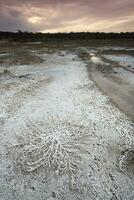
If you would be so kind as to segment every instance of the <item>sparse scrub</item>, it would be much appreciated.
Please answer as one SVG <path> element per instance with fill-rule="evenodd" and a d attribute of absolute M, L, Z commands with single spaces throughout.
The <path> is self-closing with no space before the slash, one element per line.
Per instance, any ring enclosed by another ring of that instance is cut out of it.
<path fill-rule="evenodd" d="M 9 70 L 5 69 L 4 68 L 3 72 L 0 72 L 0 78 L 2 76 L 6 76 L 15 77 L 14 74 L 12 74 Z"/>
<path fill-rule="evenodd" d="M 130 148 L 130 149 L 125 150 L 120 158 L 119 163 L 119 167 L 122 172 L 131 175 L 129 174 L 134 175 L 134 148 Z"/>
<path fill-rule="evenodd" d="M 12 147 L 12 150 L 16 165 L 21 167 L 24 172 L 32 172 L 36 170 L 42 166 L 48 169 L 53 169 L 58 174 L 68 173 L 73 183 L 75 179 L 74 177 L 78 167 L 80 163 L 82 153 L 86 151 L 86 145 L 88 142 L 88 138 L 90 135 L 89 128 L 85 126 L 72 125 L 72 124 L 65 122 L 60 122 L 56 123 L 56 122 L 52 120 L 51 123 L 34 124 L 32 121 L 25 130 L 22 130 L 21 137 L 19 137 L 19 145 Z"/>

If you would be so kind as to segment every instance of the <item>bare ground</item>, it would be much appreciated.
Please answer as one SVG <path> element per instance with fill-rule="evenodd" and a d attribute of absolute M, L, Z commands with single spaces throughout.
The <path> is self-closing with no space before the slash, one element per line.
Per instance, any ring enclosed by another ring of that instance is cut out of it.
<path fill-rule="evenodd" d="M 13 50 L 9 50 L 9 46 L 1 49 L 1 54 L 0 77 L 0 124 L 1 128 L 0 139 L 0 154 L 1 158 L 0 165 L 0 200 L 16 200 L 20 199 L 31 200 L 47 200 L 60 199 L 72 200 L 107 199 L 105 200 L 118 199 L 129 200 L 134 198 L 134 176 L 133 153 L 129 150 L 130 158 L 127 153 L 123 153 L 134 146 L 133 137 L 134 125 L 131 119 L 114 105 L 111 101 L 112 97 L 110 94 L 114 94 L 116 103 L 120 108 L 126 105 L 129 116 L 133 107 L 133 99 L 131 95 L 127 93 L 128 89 L 133 88 L 133 85 L 129 83 L 129 87 L 122 77 L 114 76 L 113 69 L 108 70 L 102 67 L 92 63 L 91 56 L 92 51 L 98 52 L 99 49 L 86 47 L 57 47 L 57 45 L 49 46 L 42 44 L 25 44 L 21 46 L 22 51 L 18 53 L 19 44 L 14 44 L 14 56 L 9 57 L 8 53 L 12 54 Z M 98 89 L 96 85 L 92 80 L 94 80 L 105 93 Z M 129 101 L 124 99 L 130 97 Z M 4 59 L 6 55 L 9 59 Z M 125 88 L 123 94 L 123 86 Z"/>
<path fill-rule="evenodd" d="M 86 61 L 88 70 L 89 72 L 89 76 L 105 94 L 109 96 L 112 102 L 117 106 L 130 117 L 133 122 L 134 120 L 134 65 L 133 48 L 117 47 L 112 46 L 110 47 L 101 47 L 95 50 L 95 54 L 93 54 L 93 57 L 90 55 L 92 51 L 92 49 L 85 51 L 89 53 L 82 56 L 82 58 Z M 111 56 L 109 56 L 106 59 L 103 55 L 113 55 L 113 60 L 107 59 Z M 116 60 L 120 60 L 124 55 L 124 61 L 121 60 L 119 64 Z M 96 57 L 102 59 L 96 61 Z M 114 55 L 115 56 L 115 62 L 114 59 Z M 93 62 L 92 63 L 92 58 L 93 58 Z"/>

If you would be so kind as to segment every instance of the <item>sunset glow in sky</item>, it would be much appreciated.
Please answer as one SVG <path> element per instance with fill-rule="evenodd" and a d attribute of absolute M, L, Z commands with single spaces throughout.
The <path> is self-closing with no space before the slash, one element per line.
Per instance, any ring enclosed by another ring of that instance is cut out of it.
<path fill-rule="evenodd" d="M 44 32 L 70 32 L 72 31 L 77 32 L 81 31 L 100 32 L 121 32 L 134 31 L 134 0 L 0 0 L 0 31 L 16 31 L 20 29 L 23 31 Z"/>

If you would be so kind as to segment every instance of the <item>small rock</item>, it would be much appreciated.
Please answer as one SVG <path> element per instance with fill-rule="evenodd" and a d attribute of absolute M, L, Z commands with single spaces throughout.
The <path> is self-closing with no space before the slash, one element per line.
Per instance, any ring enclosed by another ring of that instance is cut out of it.
<path fill-rule="evenodd" d="M 52 197 L 55 198 L 56 198 L 56 193 L 54 192 L 52 192 Z"/>

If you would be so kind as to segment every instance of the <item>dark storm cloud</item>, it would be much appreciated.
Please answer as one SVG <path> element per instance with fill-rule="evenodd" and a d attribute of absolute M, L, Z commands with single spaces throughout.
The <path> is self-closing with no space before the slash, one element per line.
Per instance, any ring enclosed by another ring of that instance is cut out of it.
<path fill-rule="evenodd" d="M 0 30 L 16 31 L 18 29 L 32 31 L 45 31 L 43 32 L 51 31 L 49 32 L 66 31 L 133 31 L 132 25 L 134 22 L 134 16 L 133 12 L 134 8 L 134 1 L 132 0 L 71 0 L 14 0 L 10 1 L 4 0 L 0 0 Z"/>

